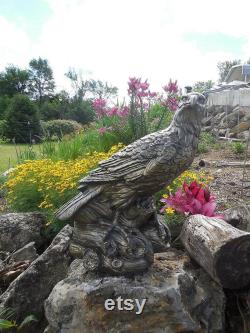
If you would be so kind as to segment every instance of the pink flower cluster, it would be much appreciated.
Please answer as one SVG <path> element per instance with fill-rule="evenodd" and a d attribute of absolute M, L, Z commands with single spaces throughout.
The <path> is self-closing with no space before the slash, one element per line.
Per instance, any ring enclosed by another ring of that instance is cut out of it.
<path fill-rule="evenodd" d="M 165 205 L 161 210 L 162 213 L 166 208 L 170 207 L 174 209 L 178 212 L 192 214 L 190 215 L 200 214 L 211 217 L 223 218 L 223 215 L 219 215 L 215 213 L 216 206 L 215 197 L 211 195 L 209 190 L 203 187 L 195 181 L 188 185 L 185 183 L 183 184 L 183 188 L 178 189 L 174 195 L 171 195 L 167 198 L 162 198 L 161 202 L 165 203 Z"/>
<path fill-rule="evenodd" d="M 129 113 L 129 108 L 126 106 L 117 107 L 117 106 L 112 107 L 108 107 L 107 105 L 107 101 L 103 99 L 95 99 L 92 103 L 92 105 L 96 113 L 97 118 L 102 118 L 105 116 L 111 117 L 113 116 L 126 117 Z"/>
<path fill-rule="evenodd" d="M 166 98 L 162 101 L 162 105 L 168 108 L 172 111 L 176 111 L 178 107 L 178 96 L 179 88 L 177 82 L 177 80 L 173 82 L 172 82 L 171 78 L 169 82 L 169 83 L 163 87 L 163 89 L 167 94 L 167 98 Z"/>
<path fill-rule="evenodd" d="M 163 87 L 163 90 L 167 93 L 173 94 L 177 94 L 179 90 L 177 83 L 177 79 L 175 82 L 172 82 L 171 78 L 169 82 L 169 83 Z"/>
<path fill-rule="evenodd" d="M 106 100 L 102 99 L 95 99 L 92 103 L 92 105 L 95 111 L 98 118 L 101 118 L 106 115 L 107 111 L 106 106 L 107 103 Z"/>
<path fill-rule="evenodd" d="M 141 78 L 137 78 L 133 77 L 134 78 L 129 78 L 128 87 L 129 85 L 128 94 L 130 95 L 134 94 L 136 96 L 141 98 L 144 97 L 154 98 L 158 95 L 157 94 L 156 92 L 151 92 L 149 89 L 149 84 L 147 81 L 147 79 L 145 82 L 141 82 Z"/>

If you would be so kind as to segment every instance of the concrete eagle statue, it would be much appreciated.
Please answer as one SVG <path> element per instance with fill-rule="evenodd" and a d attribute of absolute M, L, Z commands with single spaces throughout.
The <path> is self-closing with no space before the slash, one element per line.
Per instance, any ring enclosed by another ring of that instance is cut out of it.
<path fill-rule="evenodd" d="M 169 246 L 170 237 L 168 229 L 163 223 L 158 220 L 153 195 L 168 185 L 177 177 L 190 166 L 193 161 L 197 147 L 204 111 L 205 97 L 197 93 L 188 93 L 176 112 L 171 123 L 168 128 L 147 135 L 127 146 L 105 161 L 100 162 L 98 167 L 81 180 L 79 188 L 80 193 L 60 208 L 56 214 L 60 220 L 74 220 L 74 234 L 70 249 L 73 255 L 82 259 L 87 270 L 97 270 L 117 274 L 133 274 L 146 270 L 153 262 L 153 256 L 155 252 L 165 251 Z"/>

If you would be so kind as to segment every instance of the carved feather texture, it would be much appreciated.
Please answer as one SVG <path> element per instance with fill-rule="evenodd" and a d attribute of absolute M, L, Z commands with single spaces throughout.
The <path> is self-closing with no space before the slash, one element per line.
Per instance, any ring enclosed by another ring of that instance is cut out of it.
<path fill-rule="evenodd" d="M 170 184 L 175 178 L 190 166 L 193 160 L 198 141 L 198 136 L 200 132 L 203 107 L 197 101 L 199 97 L 197 94 L 197 99 L 191 103 L 184 104 L 176 113 L 172 122 L 168 128 L 145 136 L 124 148 L 105 161 L 100 162 L 97 168 L 89 173 L 87 176 L 80 180 L 79 189 L 82 192 L 59 209 L 57 213 L 57 217 L 63 220 L 71 219 L 79 210 L 83 213 L 85 208 L 93 199 L 97 204 L 106 197 L 110 201 L 110 205 L 119 208 L 128 206 L 139 196 L 148 197 L 158 191 L 166 185 Z"/>

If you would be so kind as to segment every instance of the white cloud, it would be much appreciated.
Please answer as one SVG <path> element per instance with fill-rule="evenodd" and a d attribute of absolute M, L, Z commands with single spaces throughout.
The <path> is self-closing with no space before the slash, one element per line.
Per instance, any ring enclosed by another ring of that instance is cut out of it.
<path fill-rule="evenodd" d="M 250 54 L 250 35 L 248 27 L 248 15 L 250 7 L 247 0 L 239 0 L 236 8 L 224 0 L 218 2 L 214 0 L 206 1 L 191 0 L 187 1 L 173 0 L 104 0 L 46 0 L 53 13 L 44 24 L 41 35 L 37 39 L 35 43 L 30 41 L 27 35 L 5 21 L 5 27 L 6 35 L 11 35 L 12 43 L 8 42 L 8 37 L 0 36 L 1 50 L 3 42 L 8 50 L 4 56 L 0 55 L 1 64 L 10 59 L 16 60 L 16 64 L 26 63 L 33 57 L 39 56 L 48 58 L 53 70 L 59 87 L 63 88 L 68 82 L 64 75 L 70 66 L 92 72 L 93 77 L 107 81 L 120 87 L 123 94 L 126 90 L 126 83 L 129 76 L 139 76 L 149 79 L 153 88 L 158 89 L 171 77 L 179 80 L 182 85 L 191 84 L 198 80 L 217 79 L 217 70 L 216 65 L 218 61 L 230 58 L 235 58 L 233 54 L 220 51 L 207 53 L 202 52 L 194 44 L 183 41 L 183 34 L 187 32 L 219 32 L 238 37 L 243 37 L 249 40 L 246 44 L 241 58 L 246 60 Z M 0 19 L 0 32 L 3 23 Z M 20 47 L 21 41 L 25 47 Z M 19 47 L 14 44 L 19 43 Z"/>
<path fill-rule="evenodd" d="M 26 66 L 28 57 L 32 49 L 32 45 L 27 35 L 16 26 L 7 21 L 5 18 L 0 16 L 0 69 L 4 69 L 5 66 L 9 64 L 17 64 L 21 66 Z"/>

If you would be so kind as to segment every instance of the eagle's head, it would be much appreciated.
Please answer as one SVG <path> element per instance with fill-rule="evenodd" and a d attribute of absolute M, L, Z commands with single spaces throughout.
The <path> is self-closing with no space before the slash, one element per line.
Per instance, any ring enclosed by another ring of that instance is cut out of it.
<path fill-rule="evenodd" d="M 198 111 L 203 111 L 205 106 L 206 101 L 206 97 L 203 95 L 199 93 L 195 92 L 191 92 L 186 95 L 183 96 L 182 99 L 181 103 L 179 108 L 182 109 L 182 108 L 186 110 L 194 109 Z"/>
<path fill-rule="evenodd" d="M 183 96 L 180 104 L 178 109 L 175 114 L 174 118 L 177 123 L 194 122 L 201 122 L 202 118 L 204 117 L 204 113 L 206 101 L 206 97 L 203 95 L 199 93 L 195 92 L 191 92 L 184 96 Z"/>
<path fill-rule="evenodd" d="M 181 137 L 186 135 L 187 133 L 192 134 L 198 137 L 200 133 L 202 120 L 205 114 L 206 97 L 200 93 L 192 92 L 182 97 L 182 100 L 177 111 L 176 112 L 171 126 L 177 127 L 179 133 Z"/>

